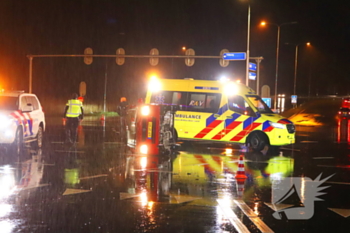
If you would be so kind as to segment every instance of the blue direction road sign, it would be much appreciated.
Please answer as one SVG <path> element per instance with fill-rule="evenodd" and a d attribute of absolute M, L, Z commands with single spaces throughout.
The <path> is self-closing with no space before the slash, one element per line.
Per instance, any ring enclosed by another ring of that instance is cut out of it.
<path fill-rule="evenodd" d="M 291 98 L 291 102 L 292 104 L 296 104 L 297 102 L 297 95 L 292 95 Z"/>
<path fill-rule="evenodd" d="M 252 80 L 256 80 L 256 73 L 252 72 L 249 72 L 249 79 Z"/>
<path fill-rule="evenodd" d="M 234 53 L 223 53 L 223 60 L 246 60 L 246 53 L 244 52 L 238 52 Z"/>
<path fill-rule="evenodd" d="M 270 109 L 271 107 L 271 98 L 262 98 L 262 99 L 266 104 Z"/>
<path fill-rule="evenodd" d="M 249 70 L 253 71 L 257 71 L 257 65 L 254 63 L 249 63 Z"/>

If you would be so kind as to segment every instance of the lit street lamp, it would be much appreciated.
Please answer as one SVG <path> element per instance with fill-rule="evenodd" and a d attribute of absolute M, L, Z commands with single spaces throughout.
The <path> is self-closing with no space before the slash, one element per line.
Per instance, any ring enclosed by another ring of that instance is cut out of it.
<path fill-rule="evenodd" d="M 294 82 L 293 91 L 293 95 L 296 95 L 296 83 L 297 73 L 298 57 L 298 49 L 299 45 L 303 44 L 307 44 L 305 45 L 310 46 L 310 42 L 306 42 L 308 43 L 295 44 L 287 43 L 284 44 L 291 45 L 295 45 L 295 59 L 294 74 Z"/>
<path fill-rule="evenodd" d="M 267 23 L 263 21 L 262 23 L 261 21 L 261 25 L 264 26 L 268 24 L 274 25 L 277 26 L 277 38 L 276 55 L 276 63 L 275 80 L 275 87 L 274 104 L 274 108 L 276 111 L 277 100 L 277 96 L 278 72 L 278 67 L 279 53 L 280 35 L 280 27 L 284 25 L 297 24 L 297 22 L 289 22 L 280 24 L 268 23 Z"/>

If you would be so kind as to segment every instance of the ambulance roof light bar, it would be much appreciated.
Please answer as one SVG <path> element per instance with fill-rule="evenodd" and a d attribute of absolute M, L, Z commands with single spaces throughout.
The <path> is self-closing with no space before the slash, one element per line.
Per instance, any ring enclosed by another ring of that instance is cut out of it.
<path fill-rule="evenodd" d="M 226 84 L 225 85 L 223 88 L 224 92 L 227 96 L 232 96 L 237 94 L 238 92 L 238 87 L 236 83 L 231 81 L 232 82 L 229 82 Z"/>

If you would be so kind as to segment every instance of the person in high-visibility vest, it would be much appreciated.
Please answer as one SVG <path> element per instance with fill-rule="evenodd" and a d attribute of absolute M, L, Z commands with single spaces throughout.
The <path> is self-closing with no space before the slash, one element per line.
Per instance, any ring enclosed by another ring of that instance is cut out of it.
<path fill-rule="evenodd" d="M 72 95 L 72 99 L 68 100 L 67 104 L 66 105 L 64 113 L 64 117 L 66 120 L 66 143 L 68 143 L 75 144 L 75 143 L 77 139 L 77 132 L 78 126 L 80 121 L 83 120 L 84 114 L 83 106 L 81 101 L 79 100 L 78 99 L 78 94 L 75 93 Z"/>

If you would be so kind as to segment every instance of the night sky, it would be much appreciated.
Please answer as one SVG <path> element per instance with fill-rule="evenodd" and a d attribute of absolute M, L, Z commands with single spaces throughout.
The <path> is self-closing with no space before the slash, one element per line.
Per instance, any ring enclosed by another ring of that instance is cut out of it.
<path fill-rule="evenodd" d="M 54 1 L 30 0 L 24 1 L 2 0 L 0 4 L 0 85 L 6 89 L 20 89 L 29 90 L 28 85 L 29 61 L 26 55 L 51 54 L 83 54 L 85 47 L 91 47 L 95 54 L 114 54 L 117 48 L 124 48 L 129 55 L 147 55 L 152 48 L 157 48 L 161 55 L 183 55 L 182 46 L 193 48 L 197 55 L 218 55 L 223 48 L 233 52 L 246 52 L 248 1 L 236 0 L 113 0 L 86 0 Z M 350 45 L 350 1 L 310 0 L 251 0 L 251 27 L 250 56 L 263 56 L 260 73 L 261 85 L 270 85 L 272 95 L 274 91 L 277 35 L 277 25 L 269 25 L 263 28 L 258 24 L 263 20 L 276 24 L 298 21 L 298 24 L 281 26 L 280 50 L 278 82 L 278 92 L 289 95 L 293 92 L 295 44 L 299 44 L 298 63 L 297 94 L 301 96 L 333 94 L 345 95 L 350 94 Z M 85 65 L 82 58 L 34 58 L 33 67 L 33 92 L 42 98 L 67 98 L 71 92 L 78 92 L 79 83 L 84 80 L 87 84 L 87 99 L 99 102 L 103 101 L 104 81 L 107 74 L 107 101 L 115 103 L 122 95 L 134 101 L 144 94 L 144 83 L 151 70 L 156 71 L 164 78 L 175 78 L 216 79 L 222 75 L 243 80 L 245 73 L 245 61 L 235 61 L 225 68 L 221 67 L 217 59 L 197 59 L 193 67 L 187 67 L 182 59 L 161 59 L 158 66 L 152 67 L 147 59 L 127 59 L 124 65 L 118 66 L 113 58 L 94 58 L 92 65 Z M 311 47 L 303 46 L 307 42 L 311 42 Z"/>

